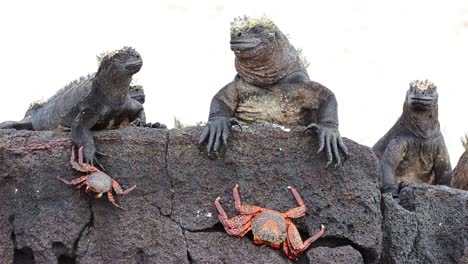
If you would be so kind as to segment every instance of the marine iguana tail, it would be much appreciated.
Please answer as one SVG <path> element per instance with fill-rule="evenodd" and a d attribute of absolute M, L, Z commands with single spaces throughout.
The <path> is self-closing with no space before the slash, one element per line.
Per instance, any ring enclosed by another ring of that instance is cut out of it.
<path fill-rule="evenodd" d="M 73 82 L 59 91 L 44 103 L 40 104 L 29 109 L 25 118 L 17 123 L 11 121 L 0 124 L 0 128 L 9 128 L 39 130 L 71 130 L 71 140 L 78 146 L 84 146 L 84 154 L 85 162 L 92 164 L 95 159 L 96 150 L 93 137 L 92 130 L 119 128 L 128 126 L 131 121 L 138 118 L 143 109 L 142 104 L 129 97 L 129 86 L 133 75 L 141 69 L 143 63 L 140 54 L 132 48 L 125 47 L 108 54 L 103 57 L 97 73 Z"/>
<path fill-rule="evenodd" d="M 455 188 L 464 190 L 468 191 L 468 135 L 466 135 L 466 137 L 463 143 L 465 150 L 465 151 L 460 158 L 457 165 L 456 166 L 453 171 L 452 186 L 452 188 Z"/>
<path fill-rule="evenodd" d="M 285 36 L 272 21 L 267 18 L 253 19 L 249 17 L 237 19 L 231 24 L 231 49 L 235 55 L 235 66 L 237 73 L 233 81 L 220 90 L 214 97 L 211 103 L 208 123 L 200 138 L 199 145 L 208 142 L 207 146 L 208 154 L 213 150 L 216 154 L 223 142 L 226 146 L 230 131 L 230 127 L 235 124 L 273 123 L 283 125 L 302 125 L 317 129 L 319 137 L 319 152 L 325 149 L 328 165 L 335 160 L 339 165 L 341 161 L 340 150 L 347 157 L 348 151 L 342 140 L 338 130 L 337 102 L 332 92 L 324 86 L 310 80 L 303 63 L 299 58 L 298 53 Z"/>
<path fill-rule="evenodd" d="M 407 92 L 402 114 L 396 123 L 373 147 L 374 152 L 380 160 L 382 175 L 382 189 L 383 193 L 392 192 L 395 197 L 398 196 L 398 191 L 397 184 L 404 181 L 409 182 L 450 185 L 452 174 L 449 156 L 440 129 L 438 118 L 438 99 L 437 88 L 432 82 L 426 81 L 414 81 L 410 83 L 410 87 Z"/>

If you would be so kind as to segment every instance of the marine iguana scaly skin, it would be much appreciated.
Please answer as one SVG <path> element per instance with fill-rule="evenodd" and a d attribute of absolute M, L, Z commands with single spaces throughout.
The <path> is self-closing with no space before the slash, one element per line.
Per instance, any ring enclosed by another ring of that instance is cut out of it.
<path fill-rule="evenodd" d="M 465 149 L 465 151 L 460 158 L 456 166 L 453 171 L 452 184 L 452 188 L 455 188 L 464 190 L 468 191 L 468 135 L 467 135 L 463 145 L 464 145 Z"/>
<path fill-rule="evenodd" d="M 397 185 L 401 182 L 409 182 L 445 185 L 449 186 L 451 182 L 452 172 L 449 156 L 443 137 L 440 131 L 440 127 L 438 119 L 438 99 L 437 88 L 433 83 L 426 80 L 427 81 L 414 81 L 410 83 L 410 87 L 407 92 L 402 114 L 396 123 L 373 147 L 374 152 L 380 160 L 382 175 L 382 189 L 383 193 L 392 192 L 394 197 L 398 196 L 398 190 Z"/>
<path fill-rule="evenodd" d="M 129 97 L 129 87 L 133 74 L 137 73 L 142 67 L 142 58 L 133 48 L 125 47 L 122 49 L 109 53 L 102 59 L 97 73 L 73 82 L 58 92 L 44 103 L 31 107 L 23 120 L 17 122 L 9 121 L 0 124 L 0 128 L 13 128 L 18 129 L 71 131 L 71 140 L 78 146 L 84 146 L 84 153 L 85 163 L 94 164 L 96 151 L 92 130 L 96 130 L 127 127 L 132 120 L 138 118 L 143 109 L 142 104 Z"/>
<path fill-rule="evenodd" d="M 129 88 L 129 97 L 134 100 L 138 101 L 142 106 L 145 102 L 146 97 L 144 91 L 143 86 L 139 85 L 130 85 Z M 144 110 L 143 108 L 136 120 L 132 120 L 131 125 L 140 126 L 144 126 L 146 123 L 146 115 Z"/>
<path fill-rule="evenodd" d="M 235 55 L 235 66 L 237 73 L 233 81 L 220 90 L 214 97 L 211 103 L 208 123 L 200 138 L 199 144 L 208 141 L 207 148 L 209 153 L 213 150 L 216 154 L 222 143 L 227 144 L 231 125 L 240 124 L 272 123 L 282 125 L 301 125 L 317 129 L 319 137 L 319 152 L 325 149 L 328 165 L 335 160 L 338 166 L 341 162 L 340 149 L 346 157 L 348 152 L 342 140 L 338 130 L 337 102 L 332 92 L 324 86 L 310 80 L 303 63 L 298 57 L 298 53 L 288 40 L 272 21 L 266 18 L 255 19 L 244 17 L 234 21 L 231 25 L 231 49 Z"/>

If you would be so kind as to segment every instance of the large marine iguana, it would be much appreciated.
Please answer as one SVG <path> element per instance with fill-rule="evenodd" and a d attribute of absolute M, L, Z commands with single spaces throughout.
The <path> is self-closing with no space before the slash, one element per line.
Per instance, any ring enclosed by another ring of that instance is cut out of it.
<path fill-rule="evenodd" d="M 281 125 L 301 125 L 316 129 L 319 137 L 319 153 L 324 149 L 327 157 L 327 166 L 335 160 L 338 166 L 341 162 L 340 149 L 346 157 L 348 152 L 338 131 L 337 103 L 334 94 L 324 86 L 310 80 L 303 63 L 299 58 L 297 50 L 291 45 L 286 37 L 269 18 L 260 18 L 254 19 L 246 16 L 235 20 L 231 25 L 231 37 L 230 46 L 235 55 L 235 66 L 237 73 L 233 81 L 228 84 L 215 95 L 211 102 L 208 122 L 200 138 L 199 145 L 208 141 L 207 148 L 209 154 L 213 150 L 216 154 L 222 144 L 227 144 L 231 126 L 235 124 L 275 123 Z"/>
<path fill-rule="evenodd" d="M 131 47 L 125 47 L 119 50 L 111 52 L 104 56 L 96 73 L 80 79 L 71 83 L 59 91 L 45 102 L 37 104 L 33 104 L 27 112 L 25 118 L 20 121 L 8 121 L 0 124 L 1 129 L 10 128 L 36 130 L 46 130 L 71 131 L 71 138 L 74 144 L 84 147 L 84 158 L 86 163 L 94 164 L 96 151 L 92 130 L 119 128 L 128 126 L 132 120 L 139 118 L 143 108 L 142 104 L 129 97 L 129 86 L 133 75 L 141 69 L 143 61 L 139 53 Z"/>
<path fill-rule="evenodd" d="M 452 171 L 448 152 L 442 135 L 440 131 L 440 127 L 438 119 L 438 98 L 437 87 L 431 82 L 427 80 L 423 81 L 412 81 L 407 92 L 402 114 L 398 120 L 394 125 L 373 147 L 374 152 L 380 160 L 382 176 L 382 193 L 391 192 L 395 198 L 399 195 L 397 185 L 401 182 L 409 182 L 448 185 L 451 183 Z"/>
<path fill-rule="evenodd" d="M 452 188 L 455 188 L 464 190 L 468 191 L 468 134 L 467 134 L 463 143 L 465 150 L 453 171 L 452 184 Z"/>

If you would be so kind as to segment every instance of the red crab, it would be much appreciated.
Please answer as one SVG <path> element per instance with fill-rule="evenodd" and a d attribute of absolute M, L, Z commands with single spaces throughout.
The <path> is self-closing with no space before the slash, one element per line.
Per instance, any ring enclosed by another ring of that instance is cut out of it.
<path fill-rule="evenodd" d="M 92 191 L 98 193 L 95 197 L 96 199 L 100 199 L 103 193 L 107 193 L 109 201 L 117 207 L 123 209 L 121 206 L 116 203 L 112 193 L 113 188 L 117 194 L 121 195 L 125 195 L 137 187 L 135 185 L 124 191 L 117 181 L 113 179 L 108 175 L 97 168 L 89 164 L 83 162 L 83 147 L 80 147 L 78 151 L 78 162 L 75 161 L 75 148 L 76 147 L 72 146 L 72 152 L 70 160 L 72 167 L 76 170 L 83 172 L 90 173 L 70 181 L 57 176 L 57 180 L 58 179 L 69 185 L 77 185 L 75 189 L 79 189 L 85 185 L 87 185 L 85 192 L 88 194 Z"/>
<path fill-rule="evenodd" d="M 235 201 L 235 208 L 241 214 L 230 219 L 228 217 L 224 210 L 219 203 L 220 197 L 216 198 L 215 205 L 219 213 L 218 217 L 228 234 L 238 237 L 242 237 L 251 230 L 254 237 L 253 243 L 256 245 L 268 245 L 275 249 L 279 249 L 282 242 L 283 244 L 283 251 L 290 259 L 296 261 L 298 256 L 302 254 L 311 244 L 325 233 L 325 226 L 321 225 L 320 231 L 305 241 L 303 242 L 297 229 L 290 219 L 304 216 L 306 212 L 306 207 L 301 197 L 294 187 L 289 187 L 300 207 L 293 208 L 284 213 L 273 210 L 251 205 L 242 205 L 237 185 L 233 188 L 233 194 Z"/>

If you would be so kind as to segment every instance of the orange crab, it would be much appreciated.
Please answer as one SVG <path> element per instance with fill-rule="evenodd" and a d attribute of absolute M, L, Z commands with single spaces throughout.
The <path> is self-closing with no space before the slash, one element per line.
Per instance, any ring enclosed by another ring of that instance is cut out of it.
<path fill-rule="evenodd" d="M 112 194 L 112 189 L 114 189 L 117 194 L 121 195 L 125 195 L 137 187 L 135 185 L 124 191 L 118 182 L 105 173 L 101 171 L 97 168 L 89 164 L 83 162 L 83 147 L 80 147 L 78 151 L 78 162 L 75 161 L 75 148 L 76 147 L 72 146 L 72 152 L 70 160 L 71 166 L 76 170 L 83 172 L 90 173 L 86 175 L 75 179 L 71 181 L 58 177 L 56 178 L 69 185 L 77 185 L 75 189 L 79 189 L 85 185 L 87 185 L 85 192 L 88 194 L 92 191 L 98 193 L 95 197 L 96 199 L 100 199 L 103 193 L 107 193 L 109 201 L 117 207 L 123 209 L 122 207 L 115 202 L 115 199 Z"/>
<path fill-rule="evenodd" d="M 306 207 L 301 197 L 295 188 L 287 186 L 291 190 L 300 207 L 293 208 L 284 213 L 273 210 L 251 205 L 242 205 L 238 189 L 238 185 L 234 185 L 233 194 L 235 201 L 235 208 L 241 214 L 230 219 L 229 218 L 219 202 L 220 196 L 215 199 L 215 205 L 219 213 L 218 217 L 228 234 L 237 237 L 242 237 L 251 230 L 254 237 L 253 243 L 256 245 L 268 245 L 275 249 L 279 249 L 282 242 L 283 244 L 283 251 L 290 259 L 296 261 L 298 256 L 302 254 L 311 244 L 325 233 L 325 228 L 322 224 L 319 232 L 303 242 L 297 229 L 290 219 L 304 216 L 306 212 Z"/>

